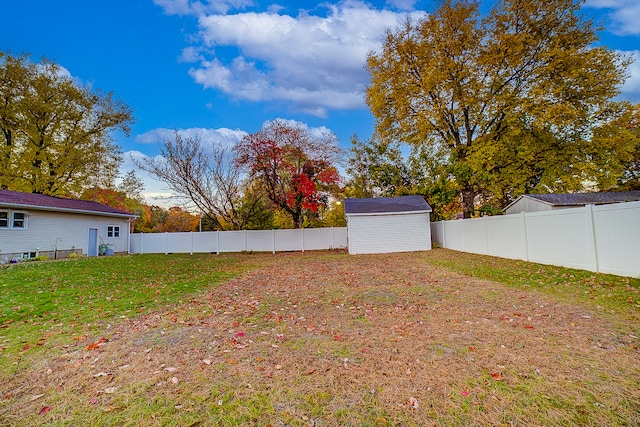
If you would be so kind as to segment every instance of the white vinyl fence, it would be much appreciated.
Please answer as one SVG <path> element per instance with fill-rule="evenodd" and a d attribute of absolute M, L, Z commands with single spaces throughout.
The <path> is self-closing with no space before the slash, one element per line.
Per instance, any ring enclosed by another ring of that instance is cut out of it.
<path fill-rule="evenodd" d="M 631 202 L 596 206 L 590 205 L 583 207 L 532 213 L 525 213 L 472 219 L 436 222 L 431 224 L 432 240 L 442 247 L 460 251 L 530 261 L 544 264 L 555 265 L 632 277 L 640 277 L 640 202 Z"/>
<path fill-rule="evenodd" d="M 164 253 L 213 253 L 250 251 L 263 252 L 321 250 L 343 248 L 347 247 L 347 227 L 333 228 L 297 229 L 277 230 L 252 230 L 208 232 L 142 233 L 131 234 L 130 252 L 135 254 Z"/>

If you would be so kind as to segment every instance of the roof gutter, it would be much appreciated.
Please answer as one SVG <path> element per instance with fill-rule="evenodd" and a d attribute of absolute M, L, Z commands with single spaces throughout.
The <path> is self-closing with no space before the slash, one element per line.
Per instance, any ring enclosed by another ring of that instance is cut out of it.
<path fill-rule="evenodd" d="M 414 214 L 430 213 L 433 211 L 431 210 L 419 210 L 415 211 L 408 211 L 380 212 L 357 213 L 345 213 L 345 216 L 368 216 L 391 215 Z"/>

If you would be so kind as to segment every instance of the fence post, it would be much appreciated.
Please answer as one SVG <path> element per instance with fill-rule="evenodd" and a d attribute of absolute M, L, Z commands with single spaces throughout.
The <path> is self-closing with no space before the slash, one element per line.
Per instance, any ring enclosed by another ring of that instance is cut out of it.
<path fill-rule="evenodd" d="M 192 230 L 191 235 L 191 248 L 190 255 L 193 255 L 194 243 L 194 234 Z"/>
<path fill-rule="evenodd" d="M 304 228 L 301 228 L 302 242 L 302 252 L 306 251 L 305 250 L 305 245 L 304 232 Z"/>
<path fill-rule="evenodd" d="M 273 248 L 272 253 L 275 254 L 276 252 L 276 231 L 277 230 L 273 229 L 272 230 Z"/>
<path fill-rule="evenodd" d="M 595 266 L 595 272 L 599 272 L 599 263 L 597 245 L 596 235 L 596 231 L 593 211 L 594 205 L 590 204 L 585 207 L 587 207 L 587 211 L 590 228 L 591 240 L 593 247 L 593 254 Z"/>
<path fill-rule="evenodd" d="M 522 223 L 523 240 L 524 248 L 524 255 L 525 261 L 529 261 L 528 250 L 527 225 L 526 227 L 526 214 L 523 210 L 521 213 Z"/>
<path fill-rule="evenodd" d="M 167 232 L 165 232 L 165 255 L 168 255 L 169 241 L 169 233 Z"/>
<path fill-rule="evenodd" d="M 485 242 L 486 244 L 485 249 L 485 253 L 488 255 L 490 255 L 489 248 L 490 248 L 489 239 L 490 239 L 488 227 L 488 221 L 489 217 L 488 216 L 484 216 L 485 230 Z"/>
<path fill-rule="evenodd" d="M 216 246 L 216 254 L 219 255 L 220 253 L 220 238 L 219 240 L 220 233 L 219 235 L 220 231 L 221 230 L 217 230 L 216 233 L 216 241 L 217 239 Z"/>

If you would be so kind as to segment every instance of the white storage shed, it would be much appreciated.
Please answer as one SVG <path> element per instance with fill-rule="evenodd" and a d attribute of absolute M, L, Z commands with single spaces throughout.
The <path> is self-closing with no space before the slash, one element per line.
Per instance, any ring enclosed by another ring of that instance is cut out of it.
<path fill-rule="evenodd" d="M 346 199 L 344 203 L 345 214 L 347 218 L 348 248 L 350 254 L 367 254 L 431 250 L 430 213 L 432 209 L 422 196 L 411 196 Z"/>

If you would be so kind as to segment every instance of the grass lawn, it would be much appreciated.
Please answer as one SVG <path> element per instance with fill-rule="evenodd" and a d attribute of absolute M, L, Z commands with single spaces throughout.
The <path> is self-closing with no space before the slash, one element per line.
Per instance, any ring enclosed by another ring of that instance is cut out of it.
<path fill-rule="evenodd" d="M 278 254 L 179 255 L 143 255 L 29 263 L 0 268 L 0 425 L 227 426 L 299 426 L 640 425 L 640 280 L 436 249 L 420 253 L 356 256 L 334 251 Z"/>

